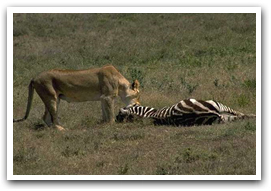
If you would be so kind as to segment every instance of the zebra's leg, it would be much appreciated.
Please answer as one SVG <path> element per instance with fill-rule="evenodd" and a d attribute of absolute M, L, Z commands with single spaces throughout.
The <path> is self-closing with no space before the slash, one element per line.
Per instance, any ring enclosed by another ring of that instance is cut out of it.
<path fill-rule="evenodd" d="M 227 122 L 227 117 L 226 119 L 223 115 L 219 115 L 218 123 L 219 123 L 223 124 Z"/>

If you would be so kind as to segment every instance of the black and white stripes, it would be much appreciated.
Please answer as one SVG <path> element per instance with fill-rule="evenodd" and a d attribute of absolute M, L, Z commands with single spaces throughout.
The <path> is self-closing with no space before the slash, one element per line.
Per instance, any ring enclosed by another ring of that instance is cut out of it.
<path fill-rule="evenodd" d="M 221 123 L 238 119 L 249 117 L 257 117 L 254 115 L 246 115 L 240 112 L 234 110 L 218 102 L 211 100 L 204 101 L 200 100 L 190 99 L 185 100 L 181 100 L 179 103 L 175 104 L 170 107 L 165 107 L 158 110 L 150 107 L 140 106 L 135 106 L 128 108 L 121 108 L 119 113 L 117 117 L 117 121 L 122 121 L 129 116 L 137 116 L 145 118 L 150 118 L 154 119 L 154 124 L 183 126 L 200 125 L 209 125 L 215 123 L 213 122 Z"/>

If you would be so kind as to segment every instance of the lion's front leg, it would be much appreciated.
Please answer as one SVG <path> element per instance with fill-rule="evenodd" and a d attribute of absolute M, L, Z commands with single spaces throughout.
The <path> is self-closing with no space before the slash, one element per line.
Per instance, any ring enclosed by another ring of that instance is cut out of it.
<path fill-rule="evenodd" d="M 102 115 L 102 122 L 106 122 L 106 121 L 108 117 L 106 111 L 106 102 L 103 100 L 101 100 Z"/>
<path fill-rule="evenodd" d="M 106 96 L 104 97 L 103 97 L 101 101 L 102 103 L 102 107 L 103 121 L 106 122 L 113 123 L 114 121 L 114 99 L 110 96 Z"/>

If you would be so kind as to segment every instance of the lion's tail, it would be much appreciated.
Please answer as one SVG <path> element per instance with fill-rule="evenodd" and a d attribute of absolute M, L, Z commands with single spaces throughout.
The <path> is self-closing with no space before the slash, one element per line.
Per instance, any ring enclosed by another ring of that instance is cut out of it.
<path fill-rule="evenodd" d="M 31 81 L 28 88 L 29 92 L 28 90 L 28 100 L 26 112 L 24 117 L 20 119 L 13 119 L 13 122 L 18 122 L 26 120 L 30 112 L 31 107 L 33 99 L 34 91 L 33 80 L 31 80 Z"/>

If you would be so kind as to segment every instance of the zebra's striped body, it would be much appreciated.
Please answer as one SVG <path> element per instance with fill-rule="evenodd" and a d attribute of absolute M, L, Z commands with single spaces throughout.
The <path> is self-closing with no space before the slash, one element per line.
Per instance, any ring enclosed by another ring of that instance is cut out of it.
<path fill-rule="evenodd" d="M 240 112 L 234 110 L 218 102 L 211 100 L 204 101 L 200 100 L 190 99 L 185 99 L 187 100 L 182 100 L 178 103 L 173 105 L 170 107 L 165 107 L 158 110 L 150 107 L 140 106 L 135 106 L 128 108 L 124 108 L 120 109 L 119 115 L 117 117 L 117 121 L 123 121 L 127 117 L 133 115 L 139 116 L 145 118 L 150 118 L 154 119 L 154 124 L 183 126 L 200 125 L 208 125 L 212 124 L 216 122 L 219 123 L 223 123 L 229 121 L 231 121 L 248 117 L 255 117 L 255 115 L 246 115 Z"/>

